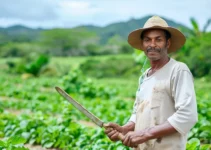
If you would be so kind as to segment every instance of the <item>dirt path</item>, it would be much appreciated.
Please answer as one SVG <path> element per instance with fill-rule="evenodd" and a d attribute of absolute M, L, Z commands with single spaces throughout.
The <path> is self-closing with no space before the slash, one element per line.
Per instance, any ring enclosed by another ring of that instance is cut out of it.
<path fill-rule="evenodd" d="M 30 150 L 60 150 L 58 149 L 54 149 L 56 148 L 51 149 L 53 148 L 48 149 L 44 148 L 40 145 L 34 145 L 28 144 L 24 144 L 24 147 L 28 148 Z M 3 140 L 3 138 L 0 138 L 0 140 Z"/>
<path fill-rule="evenodd" d="M 31 110 L 23 109 L 18 110 L 12 109 L 5 109 L 4 111 L 12 114 L 17 116 L 25 113 L 30 114 L 34 113 L 30 111 Z M 83 120 L 78 120 L 78 123 L 82 125 L 84 125 L 88 127 L 94 127 L 92 128 L 99 127 L 97 125 L 92 122 L 87 121 Z M 56 115 L 54 115 L 54 116 L 59 118 L 59 114 L 58 116 Z"/>
<path fill-rule="evenodd" d="M 77 121 L 80 123 L 78 124 L 84 125 L 88 127 L 93 127 L 94 128 L 99 127 L 97 125 L 92 122 L 81 120 Z"/>

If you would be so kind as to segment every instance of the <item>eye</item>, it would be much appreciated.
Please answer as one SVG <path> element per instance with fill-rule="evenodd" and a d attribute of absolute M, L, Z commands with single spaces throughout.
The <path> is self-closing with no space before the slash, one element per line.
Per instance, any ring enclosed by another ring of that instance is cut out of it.
<path fill-rule="evenodd" d="M 159 39 L 156 40 L 159 42 L 161 42 L 163 40 L 159 38 Z"/>
<path fill-rule="evenodd" d="M 143 38 L 145 39 L 142 41 L 147 42 L 150 40 L 148 38 Z"/>

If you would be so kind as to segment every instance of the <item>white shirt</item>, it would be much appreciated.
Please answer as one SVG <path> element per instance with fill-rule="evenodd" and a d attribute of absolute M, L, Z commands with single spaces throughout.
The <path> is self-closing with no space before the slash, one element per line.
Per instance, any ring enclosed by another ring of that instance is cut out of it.
<path fill-rule="evenodd" d="M 149 77 L 146 75 L 149 69 L 145 72 L 143 78 L 141 77 L 139 80 L 139 86 L 138 90 L 136 94 L 136 99 L 134 105 L 133 113 L 130 118 L 129 121 L 131 121 L 135 123 L 140 118 L 136 118 L 136 113 L 138 105 L 143 101 L 147 101 L 152 98 L 152 90 L 162 82 L 162 85 L 160 85 L 164 87 L 164 94 L 168 95 L 169 99 L 168 101 L 166 102 L 171 101 L 170 105 L 173 104 L 172 109 L 174 113 L 170 115 L 166 121 L 168 120 L 168 121 L 179 133 L 184 135 L 188 133 L 188 132 L 193 126 L 197 120 L 197 113 L 196 98 L 194 89 L 193 78 L 191 73 L 187 66 L 183 63 L 177 61 L 171 58 L 169 62 L 162 67 Z M 162 108 L 167 109 L 171 109 L 169 108 L 165 107 L 165 103 L 163 108 L 163 105 Z M 164 82 L 165 85 L 163 85 Z"/>

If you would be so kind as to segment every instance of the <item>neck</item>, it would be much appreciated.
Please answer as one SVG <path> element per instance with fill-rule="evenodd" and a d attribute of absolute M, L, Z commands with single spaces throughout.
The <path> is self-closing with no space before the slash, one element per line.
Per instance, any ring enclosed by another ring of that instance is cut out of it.
<path fill-rule="evenodd" d="M 165 65 L 167 63 L 169 63 L 167 62 L 171 59 L 169 57 L 165 57 L 165 58 L 157 60 L 154 61 L 150 60 L 151 70 L 154 71 L 158 70 L 159 69 Z"/>

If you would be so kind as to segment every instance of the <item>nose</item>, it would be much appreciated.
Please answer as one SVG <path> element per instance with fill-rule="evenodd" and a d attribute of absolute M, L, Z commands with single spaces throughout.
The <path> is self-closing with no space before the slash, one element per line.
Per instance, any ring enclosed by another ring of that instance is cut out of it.
<path fill-rule="evenodd" d="M 153 38 L 150 43 L 150 46 L 154 48 L 156 46 L 155 41 Z"/>

